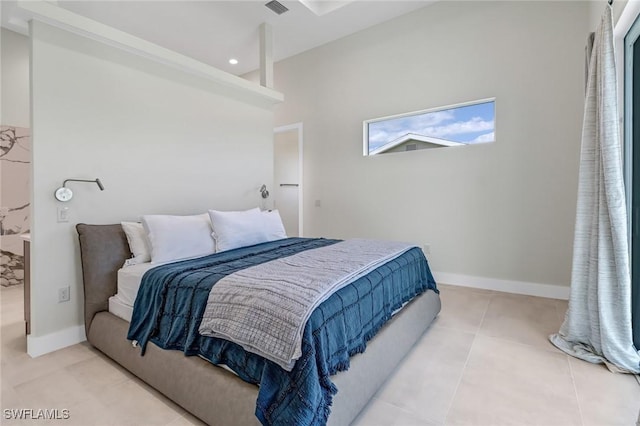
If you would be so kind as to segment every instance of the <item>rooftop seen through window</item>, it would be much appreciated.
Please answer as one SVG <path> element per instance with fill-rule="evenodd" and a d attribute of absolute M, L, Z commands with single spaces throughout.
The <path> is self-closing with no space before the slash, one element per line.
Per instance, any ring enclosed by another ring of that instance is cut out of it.
<path fill-rule="evenodd" d="M 495 142 L 495 99 L 489 99 L 422 111 L 384 118 L 365 121 L 364 125 L 365 141 L 364 155 L 374 155 L 386 153 L 410 151 L 441 147 L 448 147 L 491 142 Z"/>

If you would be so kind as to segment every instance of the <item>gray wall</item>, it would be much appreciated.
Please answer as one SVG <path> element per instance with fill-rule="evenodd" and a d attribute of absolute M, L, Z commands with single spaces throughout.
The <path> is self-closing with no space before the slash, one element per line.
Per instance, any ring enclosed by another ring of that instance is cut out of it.
<path fill-rule="evenodd" d="M 276 125 L 304 122 L 305 234 L 333 237 L 367 237 L 406 240 L 431 244 L 430 265 L 437 272 L 518 282 L 569 286 L 583 105 L 584 43 L 589 27 L 589 8 L 587 2 L 442 2 L 275 64 L 275 87 L 285 94 L 285 102 L 276 108 Z M 491 97 L 496 97 L 496 142 L 452 149 L 423 150 L 411 153 L 362 157 L 362 120 Z M 314 207 L 315 200 L 321 200 L 321 207 Z"/>

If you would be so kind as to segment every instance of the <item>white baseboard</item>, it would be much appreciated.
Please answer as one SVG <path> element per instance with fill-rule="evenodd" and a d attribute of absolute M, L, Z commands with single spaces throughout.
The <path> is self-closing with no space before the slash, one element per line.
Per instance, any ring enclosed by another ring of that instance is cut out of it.
<path fill-rule="evenodd" d="M 507 280 L 497 279 L 434 271 L 433 274 L 437 284 L 438 283 L 490 290 L 511 293 L 566 300 L 569 300 L 570 287 L 566 286 Z"/>
<path fill-rule="evenodd" d="M 27 335 L 27 353 L 33 358 L 85 341 L 86 337 L 84 325 L 72 327 L 42 336 Z"/>

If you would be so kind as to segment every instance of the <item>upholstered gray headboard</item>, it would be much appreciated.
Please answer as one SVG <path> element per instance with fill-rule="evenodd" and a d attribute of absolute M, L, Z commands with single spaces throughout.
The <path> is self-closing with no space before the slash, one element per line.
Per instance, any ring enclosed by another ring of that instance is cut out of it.
<path fill-rule="evenodd" d="M 122 266 L 125 260 L 131 256 L 126 236 L 120 224 L 108 225 L 98 225 L 78 224 L 76 228 L 79 235 L 84 291 L 85 330 L 88 337 L 91 323 L 95 315 L 99 312 L 108 310 L 108 298 L 117 293 L 117 272 Z"/>

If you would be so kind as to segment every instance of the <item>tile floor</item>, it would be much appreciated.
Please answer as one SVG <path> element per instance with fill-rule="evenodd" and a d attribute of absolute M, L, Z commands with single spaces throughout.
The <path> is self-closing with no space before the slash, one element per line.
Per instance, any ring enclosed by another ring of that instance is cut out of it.
<path fill-rule="evenodd" d="M 441 285 L 443 309 L 436 321 L 355 422 L 357 426 L 382 425 L 546 425 L 635 425 L 640 411 L 640 386 L 634 376 L 611 374 L 604 366 L 590 364 L 571 358 L 554 348 L 547 340 L 547 335 L 558 330 L 568 304 L 563 301 Z M 67 425 L 197 425 L 203 424 L 85 343 L 32 359 L 27 355 L 22 318 L 22 287 L 1 289 L 1 408 L 67 408 L 71 419 L 49 422 Z M 47 421 L 7 421 L 0 413 L 0 424 L 47 424 Z"/>

